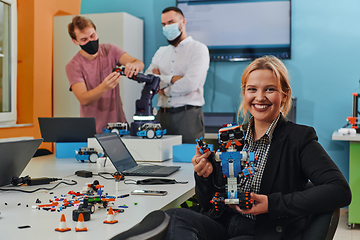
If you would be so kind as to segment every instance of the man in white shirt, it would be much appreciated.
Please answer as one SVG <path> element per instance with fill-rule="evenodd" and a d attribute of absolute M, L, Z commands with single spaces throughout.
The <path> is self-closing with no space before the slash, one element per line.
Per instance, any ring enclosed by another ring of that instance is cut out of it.
<path fill-rule="evenodd" d="M 207 47 L 203 44 L 192 39 L 192 37 L 187 35 L 185 27 L 186 21 L 182 12 L 178 7 L 168 7 L 162 11 L 161 21 L 163 26 L 163 33 L 168 40 L 169 45 L 160 47 L 155 54 L 149 67 L 145 73 L 158 75 L 161 79 L 160 88 L 158 95 L 158 107 L 160 107 L 156 118 L 161 124 L 163 129 L 167 129 L 167 134 L 172 135 L 182 135 L 183 143 L 194 143 L 196 139 L 205 135 L 203 111 L 202 108 L 205 102 L 203 97 L 204 85 L 209 65 L 209 52 Z"/>

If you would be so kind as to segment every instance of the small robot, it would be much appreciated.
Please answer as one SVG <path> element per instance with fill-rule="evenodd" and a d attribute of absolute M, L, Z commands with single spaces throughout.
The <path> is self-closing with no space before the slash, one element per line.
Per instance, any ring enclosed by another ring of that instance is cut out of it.
<path fill-rule="evenodd" d="M 143 124 L 137 133 L 137 136 L 141 136 L 144 138 L 152 139 L 156 137 L 157 138 L 161 138 L 165 133 L 166 135 L 166 129 L 162 130 L 161 127 L 160 123 L 147 123 Z"/>
<path fill-rule="evenodd" d="M 243 149 L 244 139 L 244 134 L 241 126 L 234 123 L 229 124 L 224 124 L 223 128 L 219 129 L 218 140 L 219 138 L 219 147 L 216 152 L 212 152 L 208 159 L 212 164 L 215 171 L 221 169 L 223 176 L 220 180 L 221 184 L 224 184 L 223 178 L 226 178 L 225 185 L 225 192 L 216 192 L 211 202 L 213 204 L 216 211 L 224 207 L 228 204 L 234 204 L 239 205 L 241 209 L 251 209 L 253 203 L 250 199 L 250 192 L 241 192 L 240 179 L 243 178 L 252 178 L 256 172 L 256 168 L 254 165 L 256 162 L 256 158 L 254 153 Z M 199 151 L 203 153 L 210 151 L 207 144 L 201 138 L 196 140 Z M 222 188 L 217 186 L 215 187 Z"/>
<path fill-rule="evenodd" d="M 115 197 L 108 196 L 103 194 L 103 192 L 102 188 L 104 187 L 103 185 L 99 185 L 99 182 L 100 181 L 96 180 L 92 183 L 88 183 L 84 189 L 81 193 L 75 193 L 74 191 L 70 191 L 67 193 L 76 196 L 77 200 L 81 200 L 79 205 L 78 208 L 73 211 L 73 219 L 77 219 L 79 213 L 85 213 L 89 212 L 89 214 L 93 214 L 96 210 L 98 208 L 102 208 L 106 209 L 109 203 L 111 202 L 115 202 Z M 90 219 L 90 216 L 87 217 Z"/>
<path fill-rule="evenodd" d="M 75 150 L 76 156 L 75 154 L 75 158 L 79 161 L 83 162 L 88 161 L 91 163 L 96 163 L 96 160 L 103 155 L 101 154 L 103 153 L 98 153 L 94 148 L 82 147 L 78 150 Z"/>
<path fill-rule="evenodd" d="M 128 135 L 130 135 L 130 131 L 128 129 L 128 125 L 127 123 L 117 122 L 115 123 L 108 123 L 106 128 L 103 128 L 103 132 L 106 133 L 114 132 L 121 136 Z"/>

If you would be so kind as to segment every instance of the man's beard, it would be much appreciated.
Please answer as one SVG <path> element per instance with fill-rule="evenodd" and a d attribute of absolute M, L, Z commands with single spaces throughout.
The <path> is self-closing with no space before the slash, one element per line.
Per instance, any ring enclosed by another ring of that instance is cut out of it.
<path fill-rule="evenodd" d="M 181 34 L 173 40 L 169 41 L 171 40 L 167 40 L 170 45 L 177 46 L 179 43 L 182 35 L 182 31 Z"/>

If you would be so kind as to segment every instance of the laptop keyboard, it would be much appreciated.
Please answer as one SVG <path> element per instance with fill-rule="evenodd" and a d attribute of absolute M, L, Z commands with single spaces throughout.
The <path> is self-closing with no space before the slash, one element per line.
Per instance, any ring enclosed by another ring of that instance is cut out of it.
<path fill-rule="evenodd" d="M 130 172 L 133 173 L 139 174 L 139 173 L 143 174 L 150 173 L 154 172 L 163 167 L 164 166 L 154 165 L 143 165 L 145 166 L 140 166 L 136 169 L 133 171 Z"/>

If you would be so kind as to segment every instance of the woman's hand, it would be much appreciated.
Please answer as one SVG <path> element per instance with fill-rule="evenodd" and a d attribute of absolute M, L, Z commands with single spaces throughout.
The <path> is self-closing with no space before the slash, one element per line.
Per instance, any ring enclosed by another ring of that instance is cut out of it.
<path fill-rule="evenodd" d="M 244 214 L 251 214 L 256 215 L 266 213 L 268 212 L 268 197 L 265 195 L 260 194 L 250 193 L 250 199 L 254 201 L 254 203 L 251 209 L 249 210 L 243 210 L 237 205 L 235 205 L 236 210 L 241 213 Z M 234 206 L 233 204 L 232 208 Z"/>
<path fill-rule="evenodd" d="M 194 170 L 198 175 L 199 176 L 207 177 L 213 172 L 213 168 L 212 165 L 207 159 L 211 153 L 211 151 L 206 152 L 205 154 L 201 154 L 201 153 L 199 149 L 197 145 L 196 149 L 196 153 L 194 157 L 192 158 L 192 162 L 194 166 Z"/>

